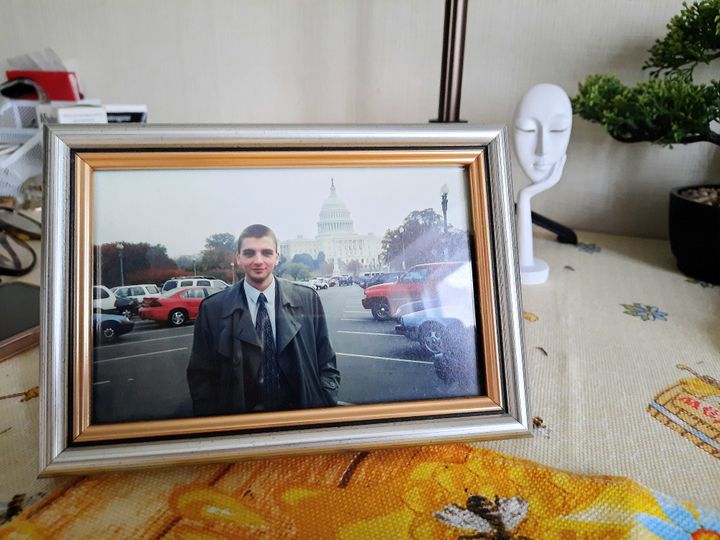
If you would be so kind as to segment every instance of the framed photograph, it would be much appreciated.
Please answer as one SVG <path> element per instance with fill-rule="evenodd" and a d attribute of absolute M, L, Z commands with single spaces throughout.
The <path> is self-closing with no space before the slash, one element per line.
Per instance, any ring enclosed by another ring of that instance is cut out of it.
<path fill-rule="evenodd" d="M 368 448 L 522 436 L 529 432 L 512 194 L 506 136 L 503 128 L 461 125 L 373 126 L 57 126 L 46 128 L 41 395 L 41 475 L 90 473 L 114 469 Z"/>

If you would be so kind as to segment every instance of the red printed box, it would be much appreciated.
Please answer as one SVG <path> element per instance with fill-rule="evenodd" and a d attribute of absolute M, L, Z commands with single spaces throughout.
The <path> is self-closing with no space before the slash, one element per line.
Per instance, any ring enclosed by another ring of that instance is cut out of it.
<path fill-rule="evenodd" d="M 42 87 L 51 101 L 76 101 L 82 98 L 75 72 L 65 71 L 48 71 L 26 70 L 10 70 L 5 72 L 8 80 L 23 78 L 31 79 Z"/>

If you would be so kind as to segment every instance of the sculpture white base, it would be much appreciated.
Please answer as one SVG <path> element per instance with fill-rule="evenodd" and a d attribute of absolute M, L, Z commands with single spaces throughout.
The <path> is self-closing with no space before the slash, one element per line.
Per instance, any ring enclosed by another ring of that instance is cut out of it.
<path fill-rule="evenodd" d="M 521 283 L 529 285 L 545 283 L 549 276 L 549 266 L 544 260 L 537 258 L 533 258 L 533 264 L 530 266 L 520 266 L 521 278 Z"/>

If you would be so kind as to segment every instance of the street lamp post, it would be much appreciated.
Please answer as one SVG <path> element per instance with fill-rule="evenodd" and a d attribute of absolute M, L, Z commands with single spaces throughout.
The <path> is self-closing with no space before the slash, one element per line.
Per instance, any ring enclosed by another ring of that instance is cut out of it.
<path fill-rule="evenodd" d="M 120 286 L 124 286 L 124 246 L 121 242 L 116 245 L 118 252 L 120 267 Z"/>
<path fill-rule="evenodd" d="M 196 276 L 197 274 L 196 266 L 197 258 L 196 256 L 193 256 L 193 275 Z"/>
<path fill-rule="evenodd" d="M 406 258 L 405 254 L 404 235 L 405 230 L 403 226 L 400 226 L 399 229 L 400 236 L 402 249 L 402 270 L 405 271 L 406 269 Z"/>
<path fill-rule="evenodd" d="M 441 189 L 441 205 L 443 213 L 444 225 L 444 233 L 447 235 L 448 230 L 447 219 L 448 195 L 449 189 L 447 185 L 448 184 L 444 184 Z"/>
<path fill-rule="evenodd" d="M 232 280 L 232 284 L 235 284 L 236 282 L 235 262 L 231 262 L 231 270 L 232 274 L 231 276 Z"/>
<path fill-rule="evenodd" d="M 448 199 L 448 195 L 449 189 L 446 183 L 441 188 L 441 205 L 443 213 L 444 230 L 443 241 L 443 250 L 444 260 L 447 261 L 448 259 L 448 249 L 447 245 L 448 237 L 447 239 L 448 230 L 447 217 Z"/>

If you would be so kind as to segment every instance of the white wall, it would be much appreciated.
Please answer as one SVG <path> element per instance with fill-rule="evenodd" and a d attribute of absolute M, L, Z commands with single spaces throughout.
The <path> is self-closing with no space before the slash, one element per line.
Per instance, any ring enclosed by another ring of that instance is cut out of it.
<path fill-rule="evenodd" d="M 5 58 L 49 46 L 54 48 L 78 73 L 84 94 L 115 103 L 148 103 L 151 122 L 197 123 L 214 122 L 343 122 L 422 123 L 437 115 L 444 0 L 33 0 L 0 0 L 0 69 L 7 68 Z M 461 117 L 472 122 L 506 123 L 511 120 L 515 104 L 529 87 L 540 82 L 556 82 L 574 96 L 578 82 L 590 73 L 613 72 L 627 83 L 647 77 L 640 68 L 653 41 L 663 35 L 666 22 L 681 8 L 681 0 L 470 0 Z M 720 155 L 707 142 L 669 150 L 644 143 L 629 145 L 615 142 L 599 127 L 576 117 L 566 170 L 559 185 L 535 199 L 535 209 L 576 228 L 657 237 L 666 236 L 667 193 L 672 186 L 720 180 Z M 526 183 L 519 168 L 513 168 L 516 187 Z"/>

